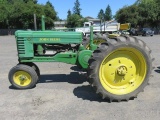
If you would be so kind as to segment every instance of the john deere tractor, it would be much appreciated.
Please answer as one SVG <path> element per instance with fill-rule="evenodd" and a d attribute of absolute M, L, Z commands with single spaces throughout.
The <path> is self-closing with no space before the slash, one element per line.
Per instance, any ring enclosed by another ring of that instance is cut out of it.
<path fill-rule="evenodd" d="M 88 46 L 84 45 L 88 38 L 83 38 L 82 33 L 78 32 L 71 32 L 53 31 L 45 30 L 45 26 L 44 17 L 42 17 L 42 31 L 16 31 L 15 36 L 17 45 L 18 59 L 19 63 L 14 67 L 10 71 L 8 76 L 10 82 L 14 88 L 19 89 L 29 89 L 34 87 L 37 83 L 40 77 L 40 71 L 38 67 L 34 62 L 62 62 L 79 66 L 87 71 L 87 78 L 89 83 L 102 98 L 110 100 L 110 102 L 115 101 L 127 101 L 136 97 L 145 87 L 148 83 L 149 79 L 152 69 L 152 63 L 151 50 L 146 45 L 143 41 L 133 37 L 125 36 L 120 36 L 112 39 L 108 39 L 107 35 L 100 35 L 94 38 L 93 32 L 93 28 L 91 26 L 90 40 Z M 101 45 L 97 42 L 100 41 Z"/>

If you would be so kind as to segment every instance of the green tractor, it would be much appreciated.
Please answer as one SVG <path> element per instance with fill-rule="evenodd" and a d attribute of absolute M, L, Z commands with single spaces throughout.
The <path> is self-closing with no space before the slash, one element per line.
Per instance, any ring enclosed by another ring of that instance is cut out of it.
<path fill-rule="evenodd" d="M 115 101 L 127 101 L 136 97 L 139 92 L 143 91 L 144 87 L 148 84 L 149 78 L 151 74 L 152 68 L 152 62 L 151 51 L 144 42 L 136 38 L 127 36 L 120 36 L 112 39 L 108 39 L 107 35 L 104 35 L 94 38 L 93 31 L 93 27 L 91 27 L 90 39 L 88 45 L 88 38 L 84 40 L 82 33 L 78 32 L 73 32 L 53 31 L 45 30 L 45 26 L 44 17 L 42 17 L 42 31 L 16 31 L 15 36 L 17 45 L 18 59 L 19 63 L 14 67 L 10 71 L 8 76 L 10 82 L 14 88 L 19 89 L 29 89 L 34 87 L 37 83 L 39 79 L 40 75 L 40 71 L 38 67 L 34 62 L 62 62 L 79 66 L 87 71 L 87 78 L 89 83 L 102 98 L 110 100 L 110 102 Z M 86 45 L 86 40 L 87 42 L 87 48 Z"/>

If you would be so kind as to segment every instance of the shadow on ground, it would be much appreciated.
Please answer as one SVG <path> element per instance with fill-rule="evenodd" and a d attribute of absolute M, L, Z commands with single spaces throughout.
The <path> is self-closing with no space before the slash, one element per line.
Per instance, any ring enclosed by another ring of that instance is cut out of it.
<path fill-rule="evenodd" d="M 70 67 L 70 69 L 78 72 L 86 72 L 86 70 L 81 68 L 77 66 L 74 66 Z"/>
<path fill-rule="evenodd" d="M 72 84 L 81 84 L 87 81 L 87 78 L 86 73 L 78 72 L 72 72 L 69 74 L 46 74 L 40 75 L 40 80 L 39 78 L 38 84 L 57 82 L 64 82 Z M 110 101 L 104 100 L 98 95 L 96 93 L 90 85 L 81 85 L 83 86 L 79 86 L 75 88 L 74 87 L 73 94 L 78 98 L 80 98 L 84 100 L 94 101 L 101 102 L 108 102 Z M 9 89 L 19 90 L 11 86 L 9 86 Z M 74 69 L 73 67 L 72 69 Z M 35 85 L 34 87 L 36 87 Z"/>
<path fill-rule="evenodd" d="M 82 83 L 87 81 L 86 73 L 78 72 L 72 72 L 69 74 L 46 74 L 40 75 L 40 79 L 39 79 L 38 83 L 43 83 L 58 82 L 66 82 L 72 84 L 82 84 Z M 12 89 L 19 90 L 15 88 L 11 85 L 10 87 L 9 85 L 9 89 Z M 34 88 L 37 86 L 35 85 L 33 88 Z"/>
<path fill-rule="evenodd" d="M 154 70 L 154 71 L 158 73 L 160 73 L 160 66 L 158 67 Z"/>
<path fill-rule="evenodd" d="M 39 79 L 38 83 L 42 83 L 57 82 L 67 82 L 73 84 L 82 84 L 82 83 L 87 81 L 87 78 L 85 74 L 86 73 L 72 72 L 69 74 L 44 74 L 40 76 L 40 81 Z"/>
<path fill-rule="evenodd" d="M 86 86 L 82 85 L 84 86 L 80 86 L 74 89 L 73 91 L 74 95 L 78 97 L 79 98 L 83 99 L 84 100 L 94 101 L 101 102 L 110 102 L 107 100 L 102 99 L 99 95 L 98 96 L 90 85 L 84 85 Z"/>

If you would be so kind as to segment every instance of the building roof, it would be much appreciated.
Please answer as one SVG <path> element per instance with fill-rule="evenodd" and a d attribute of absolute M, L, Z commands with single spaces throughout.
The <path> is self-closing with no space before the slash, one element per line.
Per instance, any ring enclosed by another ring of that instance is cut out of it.
<path fill-rule="evenodd" d="M 58 25 L 62 24 L 66 24 L 68 22 L 66 21 L 55 21 L 54 24 L 60 24 Z"/>

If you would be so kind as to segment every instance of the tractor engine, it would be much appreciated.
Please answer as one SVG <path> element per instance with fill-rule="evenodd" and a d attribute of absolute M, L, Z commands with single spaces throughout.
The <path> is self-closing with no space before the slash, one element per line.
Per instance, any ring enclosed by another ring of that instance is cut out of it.
<path fill-rule="evenodd" d="M 74 32 L 67 32 L 49 31 L 17 31 L 15 35 L 16 35 L 17 44 L 17 48 L 19 59 L 19 60 L 23 59 L 23 61 L 26 57 L 26 59 L 43 56 L 53 56 L 57 54 L 57 53 L 64 52 L 72 51 L 73 52 L 77 51 L 79 47 L 82 42 L 82 33 Z"/>
<path fill-rule="evenodd" d="M 48 56 L 52 56 L 56 54 L 61 52 L 72 51 L 77 51 L 77 49 L 78 49 L 80 44 L 34 44 L 34 55 L 37 56 L 44 56 L 42 55 Z"/>

